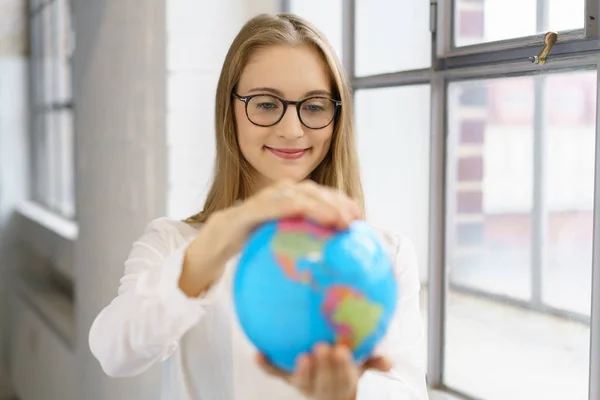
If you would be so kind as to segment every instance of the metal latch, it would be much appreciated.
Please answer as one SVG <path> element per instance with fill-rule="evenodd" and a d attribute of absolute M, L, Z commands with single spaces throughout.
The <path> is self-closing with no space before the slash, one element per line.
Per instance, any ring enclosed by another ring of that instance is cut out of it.
<path fill-rule="evenodd" d="M 547 60 L 548 55 L 556 42 L 558 38 L 558 34 L 555 32 L 549 32 L 545 34 L 544 40 L 545 46 L 537 56 L 532 56 L 528 58 L 532 63 L 539 64 L 545 64 Z"/>

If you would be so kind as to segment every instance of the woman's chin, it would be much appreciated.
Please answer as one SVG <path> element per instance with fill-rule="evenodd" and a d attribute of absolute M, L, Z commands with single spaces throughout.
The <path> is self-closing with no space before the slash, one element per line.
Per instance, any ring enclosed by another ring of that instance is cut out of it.
<path fill-rule="evenodd" d="M 288 179 L 297 182 L 299 182 L 306 179 L 311 174 L 304 171 L 298 171 L 280 170 L 279 173 L 274 174 L 272 173 L 267 176 L 271 182 L 275 182 Z"/>

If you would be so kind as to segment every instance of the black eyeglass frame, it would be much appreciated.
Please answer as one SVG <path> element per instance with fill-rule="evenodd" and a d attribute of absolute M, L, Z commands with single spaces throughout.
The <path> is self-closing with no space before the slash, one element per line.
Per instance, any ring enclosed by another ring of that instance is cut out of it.
<path fill-rule="evenodd" d="M 245 103 L 245 113 L 249 121 L 256 126 L 265 127 L 270 127 L 275 125 L 281 121 L 287 112 L 288 105 L 292 105 L 296 106 L 296 111 L 299 121 L 307 128 L 315 130 L 322 129 L 330 125 L 336 118 L 338 111 L 342 104 L 342 100 L 337 100 L 322 96 L 313 96 L 297 101 L 289 101 L 273 94 L 262 93 L 245 96 L 241 96 L 234 92 L 232 92 L 232 96 Z M 260 96 L 270 96 L 280 101 L 283 105 L 283 110 L 278 120 L 271 124 L 265 125 L 258 124 L 251 120 L 248 114 L 248 105 L 252 98 Z M 315 128 L 307 125 L 303 120 L 300 114 L 302 104 L 312 99 L 324 99 L 330 101 L 334 104 L 334 111 L 331 120 L 326 124 L 324 126 Z"/>

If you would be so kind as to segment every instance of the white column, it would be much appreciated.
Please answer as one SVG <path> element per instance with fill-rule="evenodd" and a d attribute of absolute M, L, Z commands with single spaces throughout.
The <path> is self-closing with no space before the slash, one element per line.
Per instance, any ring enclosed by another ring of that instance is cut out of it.
<path fill-rule="evenodd" d="M 165 1 L 81 0 L 74 3 L 74 22 L 76 42 L 73 64 L 73 82 L 75 109 L 76 208 L 79 236 L 75 245 L 76 353 L 78 376 L 78 399 L 94 400 L 115 399 L 158 399 L 160 391 L 160 365 L 137 378 L 111 379 L 106 376 L 89 350 L 88 341 L 89 328 L 100 310 L 116 296 L 119 281 L 124 271 L 124 262 L 134 240 L 141 235 L 150 220 L 165 213 L 166 188 L 165 125 Z"/>

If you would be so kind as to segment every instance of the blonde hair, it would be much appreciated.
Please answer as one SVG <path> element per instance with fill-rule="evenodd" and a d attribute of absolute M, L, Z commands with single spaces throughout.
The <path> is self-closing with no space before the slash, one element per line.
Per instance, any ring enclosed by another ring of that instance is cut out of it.
<path fill-rule="evenodd" d="M 232 101 L 232 92 L 236 86 L 245 67 L 254 53 L 258 50 L 273 45 L 310 45 L 318 50 L 327 65 L 331 75 L 333 96 L 343 103 L 336 118 L 330 149 L 324 159 L 310 175 L 310 179 L 322 185 L 338 189 L 359 203 L 364 215 L 364 200 L 355 141 L 351 90 L 349 82 L 331 46 L 317 29 L 305 20 L 293 14 L 281 13 L 274 15 L 263 14 L 255 17 L 245 24 L 234 40 L 226 56 L 217 87 L 215 117 L 216 151 L 214 178 L 202 211 L 186 220 L 191 223 L 204 222 L 215 212 L 229 207 L 251 195 L 253 174 L 253 169 L 243 156 L 238 144 Z"/>

